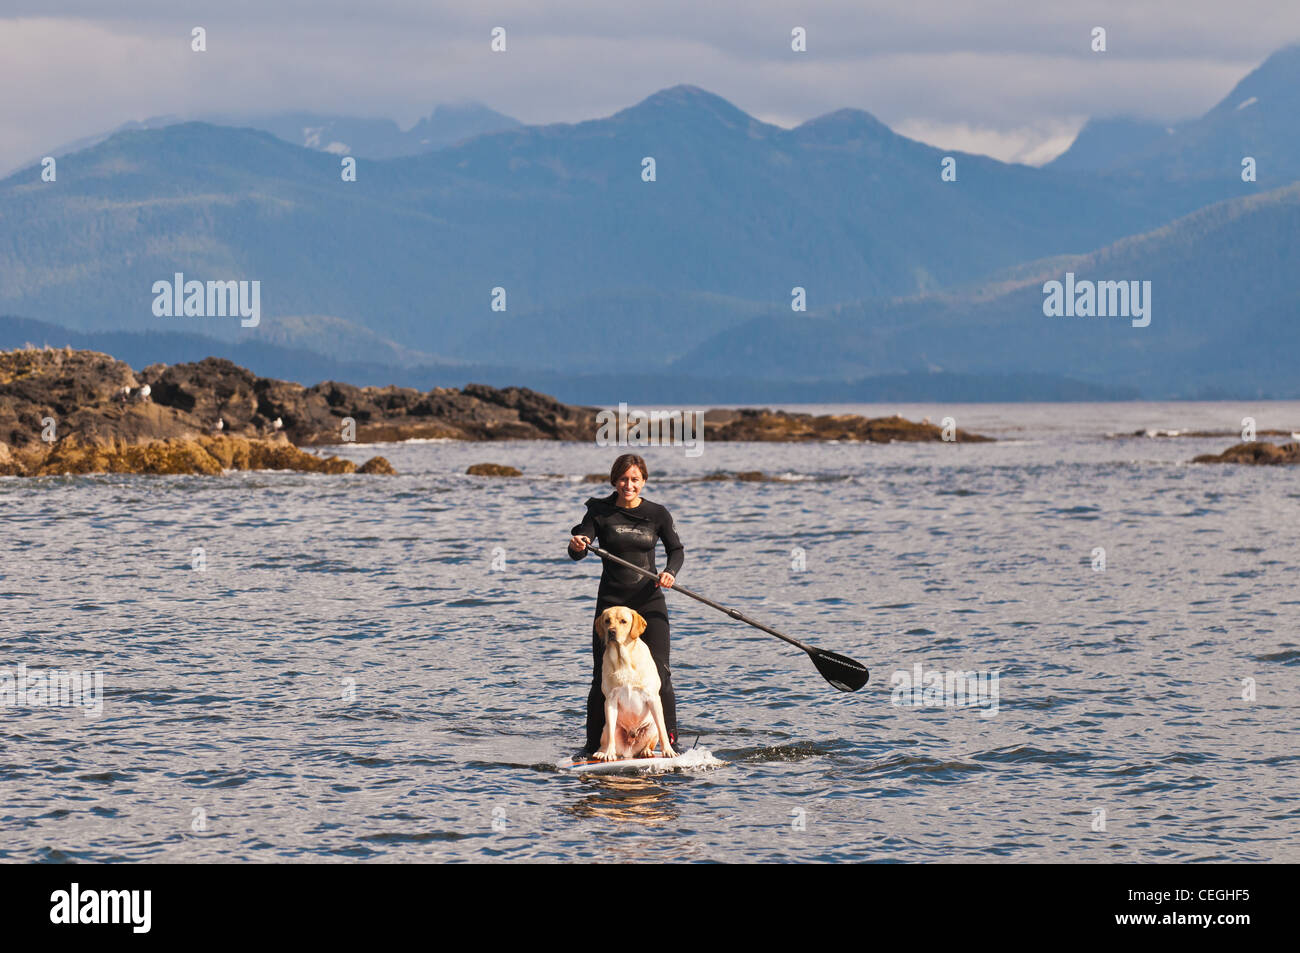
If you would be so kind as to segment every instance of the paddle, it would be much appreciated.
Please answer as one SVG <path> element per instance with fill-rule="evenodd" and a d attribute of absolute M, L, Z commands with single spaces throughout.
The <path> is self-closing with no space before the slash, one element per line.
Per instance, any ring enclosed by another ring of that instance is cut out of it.
<path fill-rule="evenodd" d="M 681 593 L 720 611 L 731 617 L 777 637 L 809 654 L 820 674 L 832 685 L 840 691 L 849 692 L 856 691 L 868 682 L 869 670 L 858 662 L 839 654 L 822 650 L 808 645 L 747 617 L 741 613 L 718 604 L 705 597 L 674 583 L 670 590 Z M 657 574 L 639 567 L 588 542 L 586 549 L 605 559 L 622 565 L 652 579 L 659 579 Z"/>

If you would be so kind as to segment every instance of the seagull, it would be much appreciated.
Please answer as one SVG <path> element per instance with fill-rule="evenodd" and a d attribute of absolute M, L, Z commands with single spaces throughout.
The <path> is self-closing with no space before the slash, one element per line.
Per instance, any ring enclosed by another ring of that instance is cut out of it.
<path fill-rule="evenodd" d="M 224 429 L 224 419 L 219 417 L 219 418 L 216 424 L 216 430 L 221 431 Z"/>
<path fill-rule="evenodd" d="M 148 401 L 151 394 L 151 386 L 145 383 L 138 392 L 138 398 L 142 401 Z"/>
<path fill-rule="evenodd" d="M 282 418 L 278 417 L 272 422 L 273 430 L 281 430 L 283 426 Z"/>

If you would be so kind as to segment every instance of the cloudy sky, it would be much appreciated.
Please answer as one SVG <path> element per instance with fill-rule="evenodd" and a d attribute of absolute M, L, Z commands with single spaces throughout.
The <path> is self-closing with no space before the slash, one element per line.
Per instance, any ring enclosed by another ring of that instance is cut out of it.
<path fill-rule="evenodd" d="M 1204 112 L 1272 51 L 1300 39 L 1300 4 L 1289 0 L 973 0 L 658 0 L 640 4 L 603 0 L 202 0 L 0 0 L 0 169 L 8 169 L 73 140 L 154 115 L 251 114 L 291 109 L 394 118 L 406 128 L 438 103 L 477 101 L 531 124 L 606 116 L 665 87 L 687 82 L 717 93 L 761 119 L 788 126 L 841 107 L 864 108 L 903 134 L 941 146 L 1027 162 L 1042 162 L 1063 150 L 1089 115 L 1178 119 Z M 808 52 L 792 53 L 789 36 L 796 25 L 807 29 Z M 197 25 L 207 29 L 207 53 L 190 51 L 190 30 Z M 507 30 L 507 53 L 490 52 L 490 31 L 499 25 Z M 1108 53 L 1091 52 L 1091 29 L 1106 28 Z"/>

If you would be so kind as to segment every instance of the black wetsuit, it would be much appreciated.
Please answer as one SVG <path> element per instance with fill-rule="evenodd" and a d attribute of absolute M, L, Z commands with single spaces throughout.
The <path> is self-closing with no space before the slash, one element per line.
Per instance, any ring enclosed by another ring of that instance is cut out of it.
<path fill-rule="evenodd" d="M 643 498 L 637 507 L 629 509 L 616 506 L 617 492 L 606 497 L 587 499 L 587 511 L 581 523 L 573 527 L 572 535 L 585 536 L 610 553 L 656 574 L 655 551 L 657 539 L 663 540 L 667 557 L 666 571 L 676 576 L 684 560 L 684 551 L 668 509 Z M 646 619 L 647 627 L 641 638 L 649 649 L 656 664 L 661 682 L 660 697 L 671 742 L 676 746 L 677 738 L 675 699 L 671 684 L 669 630 L 666 602 L 661 588 L 657 588 L 655 581 L 617 564 L 605 561 L 597 596 L 596 619 L 610 606 L 626 606 L 638 612 Z M 587 751 L 598 750 L 605 722 L 602 683 L 603 642 L 593 633 L 593 678 L 587 704 Z M 577 554 L 569 548 L 570 558 L 577 560 L 588 556 L 587 550 Z"/>

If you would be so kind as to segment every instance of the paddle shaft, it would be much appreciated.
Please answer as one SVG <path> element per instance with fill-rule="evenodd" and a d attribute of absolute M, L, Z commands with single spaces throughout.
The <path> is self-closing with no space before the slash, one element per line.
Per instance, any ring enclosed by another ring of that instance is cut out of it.
<path fill-rule="evenodd" d="M 803 650 L 811 655 L 815 654 L 818 650 L 763 624 L 756 621 L 733 609 L 728 608 L 675 583 L 670 589 L 679 592 L 726 614 L 731 617 L 777 637 Z M 658 579 L 658 575 L 610 553 L 589 542 L 585 548 L 604 559 L 615 562 L 651 579 Z"/>

